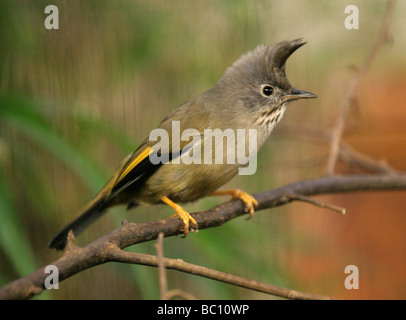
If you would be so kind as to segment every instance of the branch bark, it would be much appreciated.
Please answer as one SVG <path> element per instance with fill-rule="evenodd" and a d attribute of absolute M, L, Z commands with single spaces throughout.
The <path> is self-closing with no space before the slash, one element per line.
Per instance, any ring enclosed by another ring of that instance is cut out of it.
<path fill-rule="evenodd" d="M 227 273 L 188 263 L 180 259 L 175 259 L 163 258 L 163 263 L 165 268 L 185 272 L 196 275 L 230 284 L 248 289 L 281 297 L 290 299 L 303 300 L 331 300 L 330 297 L 303 292 L 279 287 L 248 279 L 237 276 Z M 112 250 L 111 255 L 111 261 L 145 265 L 159 267 L 159 258 L 154 256 L 124 251 L 122 250 Z"/>
<path fill-rule="evenodd" d="M 67 246 L 62 257 L 50 264 L 55 265 L 59 271 L 59 281 L 66 279 L 86 269 L 111 261 L 123 261 L 123 255 L 130 257 L 130 253 L 121 250 L 131 245 L 156 239 L 161 231 L 167 237 L 182 234 L 183 223 L 178 219 L 168 218 L 145 223 L 135 224 L 124 221 L 122 226 L 82 248 L 76 246 L 73 233 L 69 233 Z M 406 174 L 386 174 L 380 175 L 331 176 L 297 182 L 269 191 L 254 195 L 258 202 L 257 211 L 284 205 L 294 200 L 293 195 L 311 196 L 313 195 L 363 191 L 396 190 L 406 190 Z M 44 282 L 47 275 L 44 267 L 33 273 L 6 285 L 0 289 L 0 299 L 26 299 L 40 293 L 44 290 Z M 239 216 L 246 214 L 243 203 L 238 200 L 233 200 L 212 208 L 206 211 L 198 212 L 192 214 L 201 229 L 219 226 Z M 284 289 L 278 295 L 288 298 L 304 298 L 299 295 L 285 295 L 292 290 Z M 229 282 L 226 277 L 214 276 L 213 279 L 241 286 L 238 282 Z M 204 267 L 196 266 L 193 273 L 185 268 L 178 268 L 180 271 L 199 274 L 196 270 Z M 170 261 L 165 260 L 165 267 L 170 268 Z M 157 266 L 157 261 L 147 264 Z M 152 256 L 147 259 L 158 259 Z M 132 259 L 136 256 L 131 255 Z M 133 263 L 136 261 L 127 261 Z"/>

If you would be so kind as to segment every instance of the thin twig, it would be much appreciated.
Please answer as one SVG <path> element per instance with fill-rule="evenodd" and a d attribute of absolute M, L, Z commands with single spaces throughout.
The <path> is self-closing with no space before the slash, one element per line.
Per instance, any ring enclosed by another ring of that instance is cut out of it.
<path fill-rule="evenodd" d="M 382 23 L 381 28 L 375 43 L 364 64 L 359 70 L 352 80 L 349 86 L 339 109 L 339 116 L 332 132 L 332 139 L 330 145 L 330 150 L 329 157 L 326 168 L 328 174 L 332 175 L 334 172 L 339 152 L 340 141 L 344 131 L 346 118 L 349 108 L 355 99 L 356 91 L 362 79 L 370 68 L 378 53 L 387 40 L 389 33 L 389 28 L 396 0 L 389 0 L 387 6 Z"/>
<path fill-rule="evenodd" d="M 158 267 L 159 281 L 160 296 L 160 300 L 167 300 L 167 281 L 165 267 L 164 262 L 163 245 L 163 241 L 164 235 L 161 231 L 158 236 L 158 240 L 155 246 L 157 253 L 157 257 L 158 261 L 157 265 Z"/>
<path fill-rule="evenodd" d="M 397 174 L 402 173 L 389 165 L 386 161 L 382 160 L 378 161 L 370 157 L 365 154 L 358 151 L 353 148 L 347 143 L 344 141 L 340 141 L 340 157 L 346 161 L 357 166 L 365 169 L 371 172 L 391 174 Z"/>
<path fill-rule="evenodd" d="M 176 289 L 168 291 L 167 288 L 167 280 L 165 264 L 163 246 L 164 233 L 160 232 L 158 236 L 157 243 L 154 245 L 156 249 L 157 253 L 157 263 L 159 279 L 160 300 L 168 300 L 174 297 L 181 297 L 188 300 L 195 300 L 196 298 L 192 295 L 180 289 Z M 122 249 L 117 248 L 118 251 Z"/>
<path fill-rule="evenodd" d="M 356 150 L 343 140 L 340 140 L 339 151 L 339 158 L 345 162 L 372 173 L 393 174 L 405 173 L 390 166 L 385 160 L 376 160 L 361 152 Z M 304 138 L 311 142 L 320 143 L 320 141 L 325 142 L 331 141 L 331 132 L 326 129 L 323 129 L 300 125 L 298 126 L 291 126 L 285 125 L 277 132 L 285 134 L 292 135 L 296 137 Z"/>
<path fill-rule="evenodd" d="M 288 197 L 292 200 L 296 200 L 306 202 L 317 206 L 322 208 L 326 208 L 342 214 L 344 215 L 346 213 L 346 209 L 341 207 L 340 207 L 327 203 L 317 200 L 313 199 L 309 197 L 297 194 L 292 194 L 294 195 L 290 195 L 286 196 Z"/>

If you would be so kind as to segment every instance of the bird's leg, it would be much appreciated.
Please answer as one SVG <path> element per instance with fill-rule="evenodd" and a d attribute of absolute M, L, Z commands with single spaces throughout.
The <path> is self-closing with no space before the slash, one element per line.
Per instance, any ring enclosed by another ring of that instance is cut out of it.
<path fill-rule="evenodd" d="M 247 193 L 239 189 L 233 189 L 231 190 L 224 190 L 216 191 L 210 194 L 215 196 L 222 195 L 231 195 L 233 200 L 234 199 L 239 199 L 244 202 L 246 211 L 249 213 L 249 218 L 253 217 L 254 211 L 254 207 L 255 207 L 259 206 L 257 201 L 254 197 Z"/>
<path fill-rule="evenodd" d="M 183 222 L 185 227 L 184 234 L 186 238 L 187 234 L 188 236 L 190 221 L 196 231 L 198 227 L 196 220 L 186 211 L 180 206 L 168 198 L 168 197 L 165 196 L 161 198 L 162 201 L 167 204 L 175 210 L 176 214 L 172 216 L 178 216 Z"/>

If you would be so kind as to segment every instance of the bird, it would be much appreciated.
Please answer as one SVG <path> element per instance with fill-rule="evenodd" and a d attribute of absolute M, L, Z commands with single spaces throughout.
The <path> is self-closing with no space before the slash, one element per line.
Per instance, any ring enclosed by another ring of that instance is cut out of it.
<path fill-rule="evenodd" d="M 62 250 L 66 245 L 68 233 L 71 229 L 76 236 L 111 207 L 118 205 L 126 205 L 128 210 L 140 205 L 159 204 L 166 204 L 173 208 L 176 217 L 182 219 L 184 236 L 188 236 L 189 230 L 198 231 L 197 221 L 180 204 L 190 202 L 209 195 L 228 195 L 235 199 L 243 201 L 246 211 L 252 216 L 258 203 L 252 195 L 239 189 L 217 190 L 238 174 L 240 169 L 247 166 L 247 161 L 228 161 L 227 156 L 239 150 L 248 153 L 252 151 L 247 143 L 242 147 L 236 144 L 230 148 L 222 146 L 210 146 L 204 134 L 209 130 L 217 130 L 235 133 L 242 129 L 247 138 L 251 129 L 255 134 L 255 155 L 271 134 L 275 126 L 282 118 L 290 102 L 300 99 L 317 98 L 315 94 L 293 88 L 286 76 L 285 65 L 290 55 L 306 43 L 301 38 L 290 41 L 261 45 L 244 54 L 231 65 L 213 87 L 179 106 L 167 115 L 155 130 L 168 133 L 169 139 L 158 141 L 151 138 L 151 134 L 140 144 L 136 150 L 122 161 L 106 184 L 94 198 L 78 212 L 77 216 L 54 236 L 48 243 L 48 247 Z M 204 159 L 209 161 L 185 163 L 179 159 L 193 149 L 195 154 L 200 142 L 200 150 L 205 151 Z M 175 140 L 174 123 L 178 126 L 178 134 L 192 128 L 194 133 L 188 139 Z M 218 162 L 216 156 L 218 151 L 225 151 Z M 191 144 L 190 139 L 195 139 L 199 142 Z"/>

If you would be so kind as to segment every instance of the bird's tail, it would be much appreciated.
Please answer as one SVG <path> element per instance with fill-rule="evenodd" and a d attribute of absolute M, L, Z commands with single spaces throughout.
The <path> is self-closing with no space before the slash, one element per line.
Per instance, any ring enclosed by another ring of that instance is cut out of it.
<path fill-rule="evenodd" d="M 100 217 L 105 212 L 107 207 L 105 197 L 101 197 L 97 197 L 80 210 L 76 218 L 68 224 L 61 230 L 49 241 L 48 246 L 50 248 L 54 248 L 58 250 L 62 250 L 65 248 L 67 240 L 67 235 L 71 229 L 76 237 L 80 233 L 94 221 Z"/>

